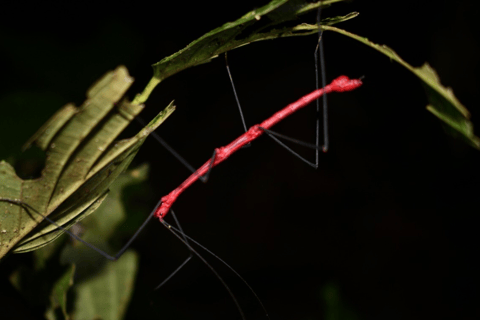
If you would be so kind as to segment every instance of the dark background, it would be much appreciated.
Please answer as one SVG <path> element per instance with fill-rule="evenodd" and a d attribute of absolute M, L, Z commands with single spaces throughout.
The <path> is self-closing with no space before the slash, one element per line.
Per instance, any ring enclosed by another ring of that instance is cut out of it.
<path fill-rule="evenodd" d="M 480 317 L 479 300 L 477 212 L 479 152 L 446 134 L 439 121 L 424 108 L 428 104 L 421 84 L 412 74 L 376 51 L 341 35 L 326 32 L 324 39 L 328 81 L 343 73 L 351 77 L 365 76 L 363 87 L 355 92 L 329 95 L 331 148 L 327 154 L 322 154 L 318 171 L 306 166 L 269 139 L 264 137 L 214 170 L 208 184 L 197 183 L 180 197 L 174 207 L 185 232 L 219 255 L 245 277 L 264 302 L 272 319 L 471 319 Z M 2 69 L 0 99 L 0 157 L 27 169 L 31 164 L 19 152 L 20 146 L 62 105 L 71 101 L 81 105 L 88 86 L 104 73 L 124 63 L 136 81 L 129 93 L 131 98 L 145 86 L 151 75 L 150 65 L 175 52 L 208 31 L 243 14 L 268 1 L 159 2 L 153 6 L 139 1 L 102 8 L 96 3 L 60 6 L 19 3 L 18 8 L 2 12 L 0 39 Z M 377 0 L 337 4 L 323 13 L 326 17 L 360 11 L 360 17 L 338 26 L 390 47 L 415 67 L 426 61 L 437 70 L 443 84 L 452 87 L 457 97 L 472 113 L 474 123 L 478 123 L 478 57 L 480 53 L 478 11 L 474 0 L 393 2 Z M 149 120 L 175 98 L 176 112 L 156 131 L 197 168 L 209 158 L 214 148 L 228 143 L 243 131 L 222 57 L 207 64 L 185 71 L 166 80 L 152 94 L 141 117 Z M 159 291 L 150 291 L 188 256 L 188 251 L 157 222 L 152 222 L 134 246 L 141 258 L 140 272 L 128 314 L 128 319 L 234 319 L 240 317 L 225 290 L 200 261 L 191 261 L 179 274 Z M 248 125 L 259 123 L 282 107 L 314 89 L 313 52 L 317 41 L 314 36 L 255 43 L 229 53 L 230 65 Z M 151 138 L 138 154 L 136 163 L 149 162 L 152 170 L 148 189 L 138 206 L 147 210 L 190 174 Z M 274 130 L 309 142 L 314 140 L 314 113 L 312 105 L 279 125 Z M 231 272 L 213 263 L 234 291 L 249 320 L 264 318 L 254 299 Z M 13 295 L 3 279 L 1 309 L 27 319 L 40 319 L 42 311 L 28 308 L 20 296 Z M 337 288 L 341 292 L 337 310 L 323 296 L 328 288 Z M 17 255 L 2 264 L 3 271 L 16 264 Z M 297 147 L 298 151 L 313 159 L 313 152 Z M 329 306 L 340 312 L 333 318 Z M 133 124 L 130 135 L 141 128 Z M 314 23 L 314 15 L 303 19 Z"/>

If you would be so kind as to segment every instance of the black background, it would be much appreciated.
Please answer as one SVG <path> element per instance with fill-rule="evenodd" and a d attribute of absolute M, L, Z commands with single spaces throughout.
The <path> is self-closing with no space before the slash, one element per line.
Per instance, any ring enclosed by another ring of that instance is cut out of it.
<path fill-rule="evenodd" d="M 341 35 L 326 32 L 324 40 L 328 81 L 342 74 L 352 77 L 365 76 L 364 86 L 355 92 L 329 95 L 331 150 L 321 156 L 319 169 L 314 171 L 264 136 L 214 170 L 208 184 L 197 183 L 184 193 L 174 206 L 185 232 L 219 255 L 245 277 L 267 306 L 272 319 L 327 319 L 327 309 L 322 293 L 327 285 L 339 287 L 342 313 L 358 319 L 418 319 L 443 318 L 471 319 L 479 317 L 478 261 L 477 209 L 479 152 L 446 134 L 435 117 L 425 110 L 427 101 L 420 82 L 412 74 L 376 51 Z M 267 1 L 158 2 L 154 5 L 138 2 L 101 7 L 95 2 L 59 6 L 21 3 L 17 8 L 2 12 L 1 30 L 0 159 L 21 158 L 19 147 L 57 108 L 70 101 L 80 104 L 89 85 L 106 71 L 124 63 L 136 81 L 129 93 L 131 98 L 145 86 L 152 73 L 149 65 L 180 49 L 203 34 L 228 21 L 232 21 Z M 390 47 L 415 67 L 427 61 L 437 70 L 443 84 L 452 87 L 457 97 L 472 113 L 474 123 L 478 123 L 478 58 L 480 51 L 476 1 L 375 1 L 342 2 L 323 12 L 325 17 L 360 11 L 360 17 L 338 26 Z M 178 110 L 156 131 L 196 167 L 209 159 L 214 148 L 231 142 L 242 130 L 222 56 L 205 65 L 189 69 L 164 81 L 153 93 L 142 116 L 149 121 L 174 98 Z M 153 221 L 134 245 L 141 258 L 140 272 L 128 314 L 128 319 L 234 319 L 240 317 L 226 292 L 201 262 L 194 260 L 158 292 L 150 293 L 189 253 L 158 223 Z M 314 36 L 262 42 L 246 46 L 229 53 L 230 65 L 248 125 L 259 123 L 279 109 L 314 89 L 313 52 L 317 41 Z M 151 138 L 147 140 L 135 163 L 149 162 L 152 171 L 142 207 L 152 208 L 157 200 L 179 184 L 190 174 Z M 314 141 L 314 106 L 304 109 L 274 129 L 305 141 Z M 214 263 L 215 267 L 231 285 L 248 319 L 262 319 L 262 312 L 251 295 L 229 271 Z M 42 316 L 41 310 L 28 309 L 20 296 L 12 296 L 4 279 L 2 283 L 2 313 L 35 320 Z M 312 150 L 298 150 L 313 159 Z M 314 15 L 303 19 L 314 23 Z M 131 135 L 140 128 L 134 124 Z"/>

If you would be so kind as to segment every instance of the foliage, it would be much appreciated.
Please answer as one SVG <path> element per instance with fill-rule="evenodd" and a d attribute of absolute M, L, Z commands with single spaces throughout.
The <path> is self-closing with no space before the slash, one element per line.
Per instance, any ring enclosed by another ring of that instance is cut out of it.
<path fill-rule="evenodd" d="M 23 180 L 16 176 L 13 168 L 5 161 L 0 162 L 0 189 L 1 193 L 0 210 L 3 214 L 0 239 L 0 256 L 4 256 L 12 248 L 18 253 L 25 252 L 37 249 L 56 239 L 63 231 L 47 221 L 42 221 L 43 217 L 47 216 L 66 229 L 95 211 L 107 196 L 109 186 L 121 172 L 125 170 L 148 135 L 157 127 L 174 111 L 172 103 L 134 137 L 117 143 L 112 143 L 115 138 L 142 109 L 143 105 L 134 105 L 125 100 L 116 104 L 133 81 L 124 67 L 120 67 L 113 72 L 109 72 L 94 85 L 87 93 L 88 100 L 78 109 L 72 105 L 67 105 L 53 116 L 32 138 L 27 144 L 36 143 L 47 155 L 46 165 L 40 178 L 32 180 Z"/>

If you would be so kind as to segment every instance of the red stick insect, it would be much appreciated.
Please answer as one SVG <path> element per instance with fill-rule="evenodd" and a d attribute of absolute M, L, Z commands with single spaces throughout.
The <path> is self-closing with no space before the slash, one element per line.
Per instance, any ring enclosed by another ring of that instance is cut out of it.
<path fill-rule="evenodd" d="M 171 207 L 181 193 L 196 181 L 198 180 L 200 176 L 206 175 L 207 177 L 213 167 L 224 161 L 234 153 L 246 145 L 250 143 L 259 137 L 264 133 L 273 134 L 269 129 L 279 122 L 305 106 L 316 100 L 325 94 L 333 92 L 342 92 L 354 90 L 362 84 L 361 80 L 352 80 L 345 76 L 340 76 L 330 84 L 324 87 L 304 96 L 295 102 L 288 105 L 283 109 L 279 111 L 260 124 L 252 126 L 247 132 L 243 134 L 226 146 L 215 149 L 212 158 L 205 163 L 179 186 L 166 196 L 162 197 L 160 207 L 154 212 L 154 216 L 158 218 L 162 221 L 165 216 L 169 211 Z"/>
<path fill-rule="evenodd" d="M 121 250 L 114 256 L 108 255 L 77 237 L 66 230 L 65 231 L 78 240 L 84 242 L 86 245 L 99 252 L 107 258 L 111 260 L 117 260 L 125 251 L 152 217 L 156 217 L 179 238 L 185 243 L 192 252 L 196 254 L 203 260 L 191 247 L 188 242 L 187 238 L 193 241 L 184 234 L 180 227 L 176 229 L 166 222 L 163 219 L 170 210 L 173 204 L 182 193 L 197 180 L 206 180 L 208 177 L 212 168 L 224 161 L 235 152 L 246 146 L 265 133 L 269 136 L 281 143 L 275 136 L 287 139 L 286 137 L 275 133 L 270 130 L 274 125 L 281 121 L 300 109 L 308 105 L 328 93 L 350 91 L 361 86 L 361 80 L 351 80 L 344 76 L 341 76 L 328 85 L 316 90 L 309 94 L 290 104 L 260 124 L 253 126 L 243 134 L 229 144 L 223 147 L 215 149 L 214 153 L 211 159 L 209 160 L 197 170 L 191 169 L 192 175 L 179 186 L 170 193 L 162 198 L 157 207 L 149 216 L 140 228 Z M 245 319 L 243 312 L 230 290 L 224 282 L 225 286 L 232 296 L 243 319 Z M 324 135 L 325 139 L 322 149 L 325 151 L 329 148 L 326 130 Z M 157 287 L 161 286 L 182 267 L 190 260 L 190 256 L 176 271 Z M 318 50 L 314 53 L 320 52 L 320 61 L 323 63 L 321 43 L 319 40 Z M 313 146 L 317 151 L 316 163 L 314 167 L 318 166 L 318 133 L 317 135 L 317 143 Z M 324 119 L 326 122 L 326 109 L 324 109 Z M 304 144 L 303 145 L 312 147 L 312 145 Z M 319 80 L 317 76 L 317 89 Z M 235 94 L 238 104 L 238 99 L 236 93 Z M 244 120 L 243 122 L 246 130 L 246 126 Z M 54 221 L 49 222 L 56 224 Z M 47 216 L 45 220 L 49 220 Z M 217 277 L 223 282 L 219 276 Z"/>
<path fill-rule="evenodd" d="M 110 256 L 97 248 L 85 242 L 77 236 L 66 230 L 65 231 L 73 237 L 100 253 L 110 260 L 117 260 L 125 251 L 152 217 L 156 217 L 181 240 L 185 242 L 189 249 L 201 259 L 216 273 L 205 260 L 192 249 L 181 228 L 176 229 L 163 220 L 166 214 L 171 211 L 172 205 L 183 192 L 196 181 L 203 178 L 207 178 L 213 168 L 228 158 L 234 153 L 252 142 L 265 133 L 276 140 L 275 135 L 283 138 L 290 139 L 269 130 L 276 124 L 319 98 L 323 95 L 333 92 L 344 92 L 353 90 L 357 88 L 362 84 L 361 80 L 352 80 L 345 76 L 340 76 L 330 84 L 311 93 L 288 105 L 258 125 L 253 126 L 243 134 L 224 147 L 216 148 L 211 159 L 206 162 L 181 184 L 166 196 L 162 197 L 155 210 L 151 213 L 147 219 L 135 234 L 119 252 L 114 256 Z M 223 281 L 220 276 L 218 276 L 233 298 L 243 319 L 245 319 L 241 308 L 228 287 Z M 46 216 L 44 218 L 62 229 L 64 229 Z M 181 268 L 191 258 L 189 258 L 179 267 Z M 318 149 L 316 145 L 311 145 L 314 148 Z M 164 281 L 158 287 L 162 286 L 165 282 Z M 176 272 L 175 271 L 166 281 Z M 304 143 L 304 145 L 311 146 Z"/>
<path fill-rule="evenodd" d="M 207 264 L 212 270 L 216 274 L 215 270 L 189 245 L 187 238 L 179 226 L 179 229 L 173 227 L 163 220 L 167 213 L 171 211 L 172 206 L 179 196 L 183 192 L 196 181 L 203 178 L 207 178 L 212 168 L 224 161 L 234 153 L 252 142 L 265 133 L 276 140 L 275 136 L 279 136 L 283 138 L 289 139 L 270 130 L 274 125 L 326 94 L 333 92 L 344 92 L 353 90 L 357 88 L 362 84 L 361 80 L 352 80 L 345 76 L 340 76 L 330 84 L 311 93 L 288 105 L 258 125 L 253 126 L 243 134 L 226 146 L 215 149 L 212 158 L 206 162 L 180 185 L 170 193 L 162 198 L 154 211 L 153 211 L 135 234 L 127 243 L 115 256 L 111 256 L 81 239 L 67 230 L 64 230 L 73 237 L 100 253 L 110 260 L 117 260 L 125 251 L 152 217 L 156 217 L 181 240 L 185 242 L 189 249 Z M 223 281 L 220 276 L 216 275 L 225 286 L 234 300 L 240 313 L 244 319 L 243 311 L 228 287 Z M 174 273 L 157 287 L 161 286 L 174 274 L 190 260 L 190 256 Z M 303 145 L 309 146 L 318 149 L 318 146 L 303 143 Z M 47 220 L 56 225 L 55 221 L 50 221 L 49 217 L 43 217 Z M 63 229 L 60 225 L 56 226 Z M 188 237 L 192 241 L 196 242 L 192 239 Z"/>

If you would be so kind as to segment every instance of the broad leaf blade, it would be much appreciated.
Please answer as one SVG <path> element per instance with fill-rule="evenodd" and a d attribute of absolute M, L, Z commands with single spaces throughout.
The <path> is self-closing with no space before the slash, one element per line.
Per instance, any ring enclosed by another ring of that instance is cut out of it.
<path fill-rule="evenodd" d="M 475 148 L 480 150 L 480 138 L 475 135 L 473 131 L 473 125 L 470 120 L 470 113 L 460 102 L 455 96 L 451 88 L 447 88 L 442 85 L 438 76 L 435 71 L 426 63 L 420 67 L 413 67 L 398 56 L 398 54 L 386 45 L 379 45 L 372 42 L 367 39 L 338 28 L 330 26 L 321 26 L 326 31 L 333 31 L 347 36 L 363 43 L 369 46 L 387 56 L 391 59 L 397 62 L 416 75 L 421 81 L 426 90 L 427 96 L 430 103 L 426 108 L 442 121 L 450 130 L 455 136 L 459 136 L 469 144 Z"/>
<path fill-rule="evenodd" d="M 35 251 L 33 257 L 35 265 L 30 267 L 23 266 L 10 275 L 10 281 L 21 294 L 34 305 L 43 306 L 47 305 L 45 317 L 52 320 L 67 319 L 92 319 L 99 317 L 106 319 L 122 319 L 127 308 L 134 288 L 134 281 L 137 271 L 138 257 L 130 250 L 116 262 L 110 262 L 87 247 L 71 241 L 57 241 L 51 245 Z M 132 205 L 129 201 L 133 191 L 127 187 L 138 186 L 148 178 L 148 165 L 143 165 L 139 167 L 121 174 L 110 187 L 109 196 L 95 214 L 82 221 L 83 239 L 112 252 L 107 243 L 116 242 L 124 236 L 118 229 L 119 225 L 127 219 L 126 211 L 131 212 Z M 74 300 L 66 302 L 66 295 L 69 290 L 73 293 Z M 72 284 L 75 277 L 75 285 Z"/>
<path fill-rule="evenodd" d="M 253 42 L 282 37 L 309 35 L 318 32 L 318 26 L 310 26 L 306 28 L 302 25 L 292 27 L 281 24 L 287 21 L 296 19 L 298 15 L 302 14 L 315 9 L 322 5 L 321 1 L 309 4 L 296 1 L 282 0 L 272 1 L 268 4 L 255 10 L 251 11 L 235 21 L 227 23 L 220 27 L 213 30 L 191 43 L 185 48 L 153 65 L 155 77 L 162 80 L 178 72 L 190 67 L 207 62 L 218 55 L 223 53 Z M 355 14 L 334 20 L 329 18 L 329 23 L 338 23 L 352 18 L 357 15 Z M 323 1 L 324 5 L 339 1 Z"/>
<path fill-rule="evenodd" d="M 16 252 L 23 252 L 36 249 L 55 239 L 61 232 L 46 221 L 37 226 L 43 219 L 42 215 L 48 216 L 59 224 L 67 227 L 93 211 L 100 203 L 108 191 L 109 186 L 120 173 L 124 171 L 133 158 L 146 137 L 174 111 L 173 102 L 133 138 L 114 143 L 114 139 L 144 106 L 137 104 L 132 104 L 127 101 L 117 103 L 133 81 L 125 67 L 118 67 L 115 71 L 109 72 L 90 88 L 87 94 L 88 98 L 82 106 L 78 108 L 68 105 L 58 113 L 48 122 L 48 126 L 43 126 L 28 143 L 35 143 L 47 152 L 46 164 L 41 177 L 34 180 L 23 180 L 16 176 L 13 168 L 6 162 L 0 162 L 0 258 L 16 245 Z"/>
<path fill-rule="evenodd" d="M 90 170 L 94 172 L 93 176 L 89 174 L 86 181 L 81 184 L 73 194 L 63 202 L 60 205 L 49 217 L 54 220 L 58 224 L 67 229 L 72 225 L 95 211 L 100 205 L 106 197 L 110 186 L 121 173 L 126 170 L 146 138 L 150 132 L 160 125 L 173 110 L 173 102 L 164 111 L 134 137 L 117 142 L 109 149 L 102 154 L 102 158 L 98 159 L 99 164 Z M 34 250 L 49 243 L 64 232 L 47 221 L 44 221 L 32 232 L 33 234 L 20 242 L 14 251 L 18 253 Z"/>
<path fill-rule="evenodd" d="M 71 264 L 67 269 L 63 275 L 54 283 L 50 297 L 50 301 L 51 303 L 44 316 L 49 320 L 54 320 L 58 319 L 56 316 L 55 309 L 60 308 L 63 315 L 63 319 L 70 319 L 67 310 L 67 293 L 73 284 L 74 280 L 75 269 L 75 265 Z"/>
<path fill-rule="evenodd" d="M 97 274 L 93 277 L 80 284 L 75 285 L 76 296 L 73 319 L 92 319 L 115 320 L 122 319 L 125 313 L 133 291 L 134 281 L 137 272 L 138 260 L 138 256 L 132 251 L 128 251 L 115 263 L 109 263 Z"/>

